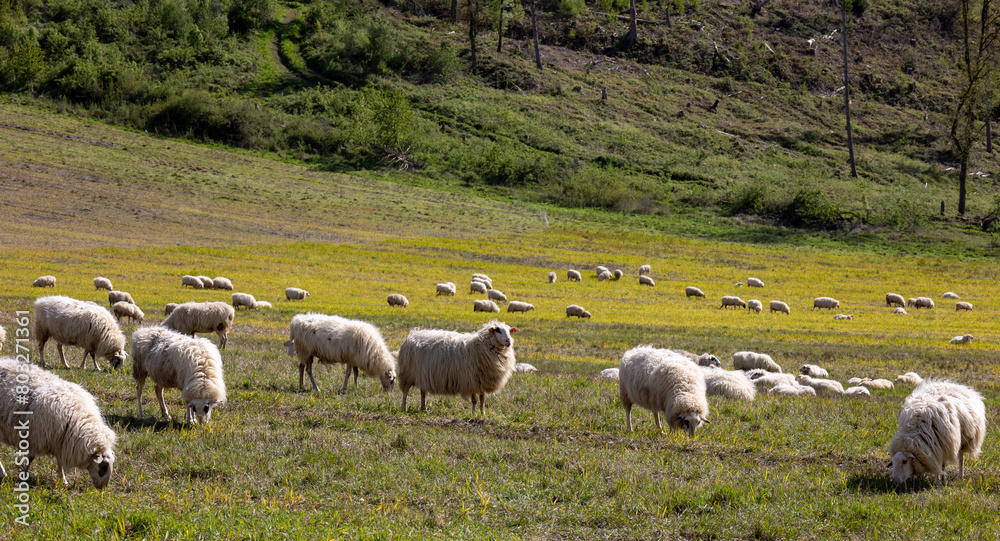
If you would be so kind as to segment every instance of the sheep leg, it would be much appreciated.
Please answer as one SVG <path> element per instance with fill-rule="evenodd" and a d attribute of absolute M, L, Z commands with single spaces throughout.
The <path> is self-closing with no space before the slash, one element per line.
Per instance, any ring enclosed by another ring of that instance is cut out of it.
<path fill-rule="evenodd" d="M 155 387 L 155 391 L 162 414 L 162 418 L 167 421 L 171 421 L 171 417 L 168 411 L 163 398 L 163 387 L 156 383 Z"/>
<path fill-rule="evenodd" d="M 27 476 L 27 473 L 30 466 L 35 457 L 29 455 L 27 464 L 25 464 L 21 471 L 21 475 Z"/>
<path fill-rule="evenodd" d="M 44 346 L 48 339 L 47 335 L 42 335 L 44 336 L 39 336 L 38 341 L 38 345 L 40 360 L 40 366 L 45 369 L 44 350 Z"/>
<path fill-rule="evenodd" d="M 137 381 L 137 403 L 139 416 L 141 419 L 144 415 L 142 404 L 142 393 L 145 383 L 145 378 Z"/>
<path fill-rule="evenodd" d="M 319 392 L 319 388 L 315 381 L 312 371 L 312 360 L 310 359 L 306 366 L 306 370 L 311 382 L 313 392 Z"/>
<path fill-rule="evenodd" d="M 340 389 L 340 394 L 345 394 L 347 390 L 350 378 L 352 372 L 352 368 L 349 364 L 345 366 L 345 377 L 343 385 L 341 391 Z"/>
<path fill-rule="evenodd" d="M 959 452 L 959 479 L 964 479 L 964 453 Z"/>
<path fill-rule="evenodd" d="M 57 460 L 57 473 L 62 479 L 64 487 L 68 487 L 69 485 L 68 481 L 66 477 L 65 470 L 61 461 Z"/>
<path fill-rule="evenodd" d="M 631 415 L 632 404 L 630 403 L 623 402 L 623 406 L 625 410 L 626 428 L 628 432 L 632 432 Z"/>
<path fill-rule="evenodd" d="M 304 386 L 303 383 L 304 377 L 304 373 L 305 365 L 301 362 L 300 361 L 299 368 L 299 391 L 303 390 Z"/>
<path fill-rule="evenodd" d="M 426 391 L 423 389 L 421 389 L 421 412 L 425 412 L 426 410 Z"/>
<path fill-rule="evenodd" d="M 359 367 L 355 366 L 353 367 L 354 383 L 355 388 L 357 387 L 357 383 L 359 372 Z"/>
<path fill-rule="evenodd" d="M 102 371 L 101 367 L 99 365 L 97 360 L 96 359 L 96 354 L 93 352 L 89 352 L 90 355 L 93 361 L 94 365 L 96 371 Z"/>
<path fill-rule="evenodd" d="M 227 333 L 221 331 L 217 333 L 219 337 L 220 341 L 220 350 L 224 350 L 226 346 L 228 340 Z"/>
<path fill-rule="evenodd" d="M 659 411 L 654 410 L 653 412 L 654 418 L 655 423 L 657 428 L 662 431 L 662 427 L 659 416 Z"/>
<path fill-rule="evenodd" d="M 482 392 L 479 396 L 480 406 L 480 410 L 484 417 L 485 415 L 485 396 Z"/>
<path fill-rule="evenodd" d="M 0 480 L 6 479 L 7 475 L 7 473 L 1 462 L 0 464 Z"/>
<path fill-rule="evenodd" d="M 57 342 L 57 352 L 58 352 L 63 363 L 66 368 L 70 368 L 70 365 L 68 363 L 66 358 L 64 349 L 62 344 Z"/>
<path fill-rule="evenodd" d="M 402 402 L 401 408 L 405 413 L 406 409 L 406 403 L 408 391 L 408 389 L 404 390 L 403 390 L 401 386 Z"/>

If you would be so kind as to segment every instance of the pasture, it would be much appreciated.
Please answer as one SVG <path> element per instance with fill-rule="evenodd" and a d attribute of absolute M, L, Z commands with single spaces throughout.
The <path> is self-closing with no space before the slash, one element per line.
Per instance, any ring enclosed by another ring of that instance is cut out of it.
<path fill-rule="evenodd" d="M 106 292 L 93 289 L 92 278 L 103 275 L 134 297 L 151 324 L 163 320 L 163 303 L 229 299 L 230 292 L 181 288 L 182 274 L 227 276 L 239 291 L 273 303 L 274 308 L 239 313 L 223 354 L 229 398 L 206 427 L 183 424 L 177 390 L 165 391 L 175 422 L 160 422 L 148 391 L 144 418 L 137 418 L 132 371 L 80 370 L 81 351 L 68 349 L 72 369 L 53 368 L 61 377 L 81 383 L 96 396 L 119 438 L 114 476 L 107 490 L 95 491 L 83 472 L 73 472 L 68 491 L 57 479 L 53 458 L 38 459 L 32 466 L 30 527 L 15 527 L 10 481 L 0 487 L 0 536 L 7 539 L 650 538 L 748 539 L 991 538 L 1000 533 L 1000 461 L 996 428 L 991 424 L 980 459 L 967 462 L 966 480 L 952 473 L 944 487 L 918 479 L 897 490 L 889 482 L 886 452 L 907 387 L 875 392 L 870 400 L 794 399 L 761 395 L 751 404 L 709 396 L 712 423 L 693 437 L 656 431 L 649 411 L 634 410 L 635 433 L 626 434 L 616 384 L 593 378 L 603 368 L 617 366 L 624 351 L 639 344 L 712 352 L 730 369 L 733 351 L 769 352 L 789 373 L 805 362 L 820 364 L 842 383 L 852 376 L 888 377 L 910 371 L 972 385 L 986 397 L 988 421 L 996 423 L 1000 393 L 997 263 L 940 257 L 826 250 L 821 246 L 744 245 L 658 234 L 617 216 L 521 206 L 504 201 L 318 171 L 254 156 L 145 136 L 22 109 L 4 109 L 21 125 L 45 121 L 46 129 L 121 144 L 114 149 L 34 132 L 9 132 L 11 144 L 0 150 L 3 192 L 0 320 L 13 338 L 13 311 L 29 309 L 37 296 L 56 294 L 107 304 Z M 467 283 L 474 271 L 488 274 L 509 299 L 532 302 L 536 311 L 499 317 L 521 331 L 514 336 L 518 360 L 540 368 L 540 374 L 514 377 L 481 417 L 455 397 L 428 397 L 428 412 L 400 411 L 398 389 L 386 397 L 368 377 L 340 396 L 341 367 L 316 365 L 320 393 L 298 392 L 296 361 L 282 347 L 292 315 L 310 310 L 367 320 L 380 328 L 393 350 L 414 326 L 472 331 L 492 316 L 473 312 Z M 935 298 L 937 308 L 894 317 L 883 301 L 887 292 Z M 723 294 L 763 300 L 764 314 L 718 309 Z M 626 272 L 621 281 L 598 282 L 592 268 L 599 264 Z M 591 320 L 566 320 L 564 307 L 576 303 L 593 312 Z M 820 294 L 840 299 L 840 311 L 809 309 Z M 944 291 L 955 291 L 976 310 L 957 313 Z M 54 289 L 32 289 L 31 280 L 47 273 L 59 278 Z M 636 269 L 650 263 L 656 287 L 639 286 Z M 284 287 L 299 286 L 312 294 L 302 302 L 283 299 Z M 766 313 L 769 299 L 788 302 L 792 315 Z M 411 301 L 407 309 L 388 307 L 385 297 L 400 292 Z M 435 282 L 457 283 L 455 297 L 435 296 Z M 766 282 L 763 289 L 734 286 L 751 275 Z M 700 286 L 708 299 L 685 299 L 687 285 Z M 969 332 L 976 340 L 956 347 L 947 339 Z M 584 273 L 581 284 L 565 280 L 570 267 Z M 0 458 L 10 467 L 14 451 L 4 446 Z M 852 321 L 833 321 L 836 312 L 854 315 Z"/>

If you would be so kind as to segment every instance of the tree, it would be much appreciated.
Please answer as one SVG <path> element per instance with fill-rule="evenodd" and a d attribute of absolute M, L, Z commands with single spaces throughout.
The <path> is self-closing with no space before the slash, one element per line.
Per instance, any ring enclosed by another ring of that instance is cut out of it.
<path fill-rule="evenodd" d="M 468 26 L 468 30 L 471 52 L 471 70 L 476 71 L 478 66 L 477 41 L 479 32 L 490 27 L 489 15 L 487 12 L 486 0 L 467 0 L 464 15 Z"/>
<path fill-rule="evenodd" d="M 842 0 L 842 21 L 843 25 L 842 30 L 843 52 L 844 88 L 845 114 L 847 138 L 852 179 L 858 177 L 854 152 L 852 130 L 850 112 L 850 94 L 848 62 L 847 23 L 847 15 L 848 5 L 852 0 Z"/>
<path fill-rule="evenodd" d="M 637 31 L 637 18 L 635 0 L 630 0 L 629 16 L 630 18 L 629 29 L 627 34 L 623 40 L 623 44 L 628 45 L 634 44 L 638 42 Z"/>
<path fill-rule="evenodd" d="M 531 10 L 532 26 L 536 65 L 539 70 L 543 69 L 540 55 L 538 33 L 536 11 L 536 5 L 535 0 L 531 0 Z"/>

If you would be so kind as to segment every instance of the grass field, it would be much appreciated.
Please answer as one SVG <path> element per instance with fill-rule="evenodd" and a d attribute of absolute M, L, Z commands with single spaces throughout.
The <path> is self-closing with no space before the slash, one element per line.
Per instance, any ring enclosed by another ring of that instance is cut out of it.
<path fill-rule="evenodd" d="M 112 485 L 99 493 L 79 471 L 67 491 L 56 479 L 54 459 L 39 459 L 33 467 L 31 527 L 15 527 L 10 482 L 0 487 L 0 539 L 236 539 L 419 538 L 978 539 L 1000 536 L 1000 459 L 996 430 L 989 429 L 981 458 L 969 462 L 965 481 L 952 472 L 945 487 L 917 480 L 898 490 L 889 482 L 886 452 L 907 387 L 875 393 L 870 401 L 758 397 L 752 404 L 710 397 L 712 423 L 694 438 L 655 431 L 649 412 L 635 411 L 636 432 L 626 434 L 616 385 L 593 378 L 637 343 L 713 352 L 729 367 L 731 353 L 746 349 L 768 352 L 789 372 L 804 362 L 820 363 L 842 382 L 853 376 L 889 377 L 911 370 L 972 385 L 986 397 L 988 420 L 997 420 L 999 390 L 998 267 L 994 262 L 787 245 L 739 244 L 651 233 L 630 218 L 562 210 L 318 171 L 253 156 L 131 133 L 6 106 L 4 121 L 121 145 L 116 148 L 34 132 L 4 129 L 1 155 L 0 322 L 12 333 L 13 311 L 29 309 L 38 295 L 59 294 L 103 303 L 107 296 L 91 286 L 93 277 L 103 275 L 134 296 L 152 324 L 161 320 L 164 302 L 229 299 L 228 292 L 183 290 L 181 274 L 227 275 L 239 290 L 274 303 L 274 309 L 239 313 L 224 356 L 229 398 L 206 427 L 156 421 L 148 394 L 145 419 L 137 417 L 132 373 L 54 368 L 96 395 L 120 440 Z M 296 362 L 281 348 L 292 315 L 311 310 L 363 319 L 378 325 L 394 350 L 413 326 L 471 331 L 489 318 L 472 312 L 467 282 L 473 272 L 485 272 L 509 298 L 533 302 L 536 311 L 500 318 L 521 329 L 514 341 L 518 359 L 540 368 L 540 375 L 518 376 L 492 400 L 485 418 L 454 397 L 430 397 L 427 413 L 400 410 L 398 389 L 387 398 L 368 377 L 340 396 L 341 369 L 322 365 L 315 370 L 321 393 L 298 392 Z M 731 294 L 789 303 L 791 316 L 719 310 L 718 298 Z M 934 310 L 891 316 L 882 299 L 888 291 L 940 300 Z M 813 296 L 835 296 L 854 321 L 834 321 L 829 311 L 810 311 Z M 625 279 L 599 283 L 591 269 L 598 264 L 623 269 Z M 562 311 L 571 302 L 587 307 L 594 319 L 569 322 Z M 977 309 L 960 313 L 940 296 L 953 290 Z M 638 286 L 636 268 L 652 264 L 656 288 Z M 284 301 L 283 289 L 292 284 L 312 292 L 306 301 Z M 31 280 L 46 273 L 58 276 L 56 289 L 32 289 Z M 384 298 L 397 291 L 411 300 L 407 309 L 390 309 Z M 458 283 L 456 297 L 436 297 L 435 282 Z M 689 300 L 682 294 L 685 285 L 699 285 L 709 299 Z M 969 346 L 951 346 L 946 340 L 964 332 L 977 337 Z M 750 275 L 765 280 L 762 290 L 735 287 Z M 165 392 L 175 419 L 180 418 L 179 392 Z M 582 284 L 565 280 L 569 267 L 583 271 Z M 0 459 L 10 467 L 12 451 L 5 447 Z M 556 285 L 545 280 L 550 269 L 560 275 Z"/>

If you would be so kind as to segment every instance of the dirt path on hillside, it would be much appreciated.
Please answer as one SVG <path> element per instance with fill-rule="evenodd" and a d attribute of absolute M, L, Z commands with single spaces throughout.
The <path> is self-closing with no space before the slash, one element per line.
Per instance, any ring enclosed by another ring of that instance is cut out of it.
<path fill-rule="evenodd" d="M 294 10 L 287 6 L 282 6 L 285 10 L 280 26 L 276 31 L 271 41 L 268 46 L 273 60 L 282 74 L 294 80 L 327 84 L 334 84 L 317 72 L 313 71 L 307 66 L 304 67 L 305 73 L 299 70 L 285 64 L 280 51 L 282 36 L 285 28 L 297 17 L 298 13 Z"/>

